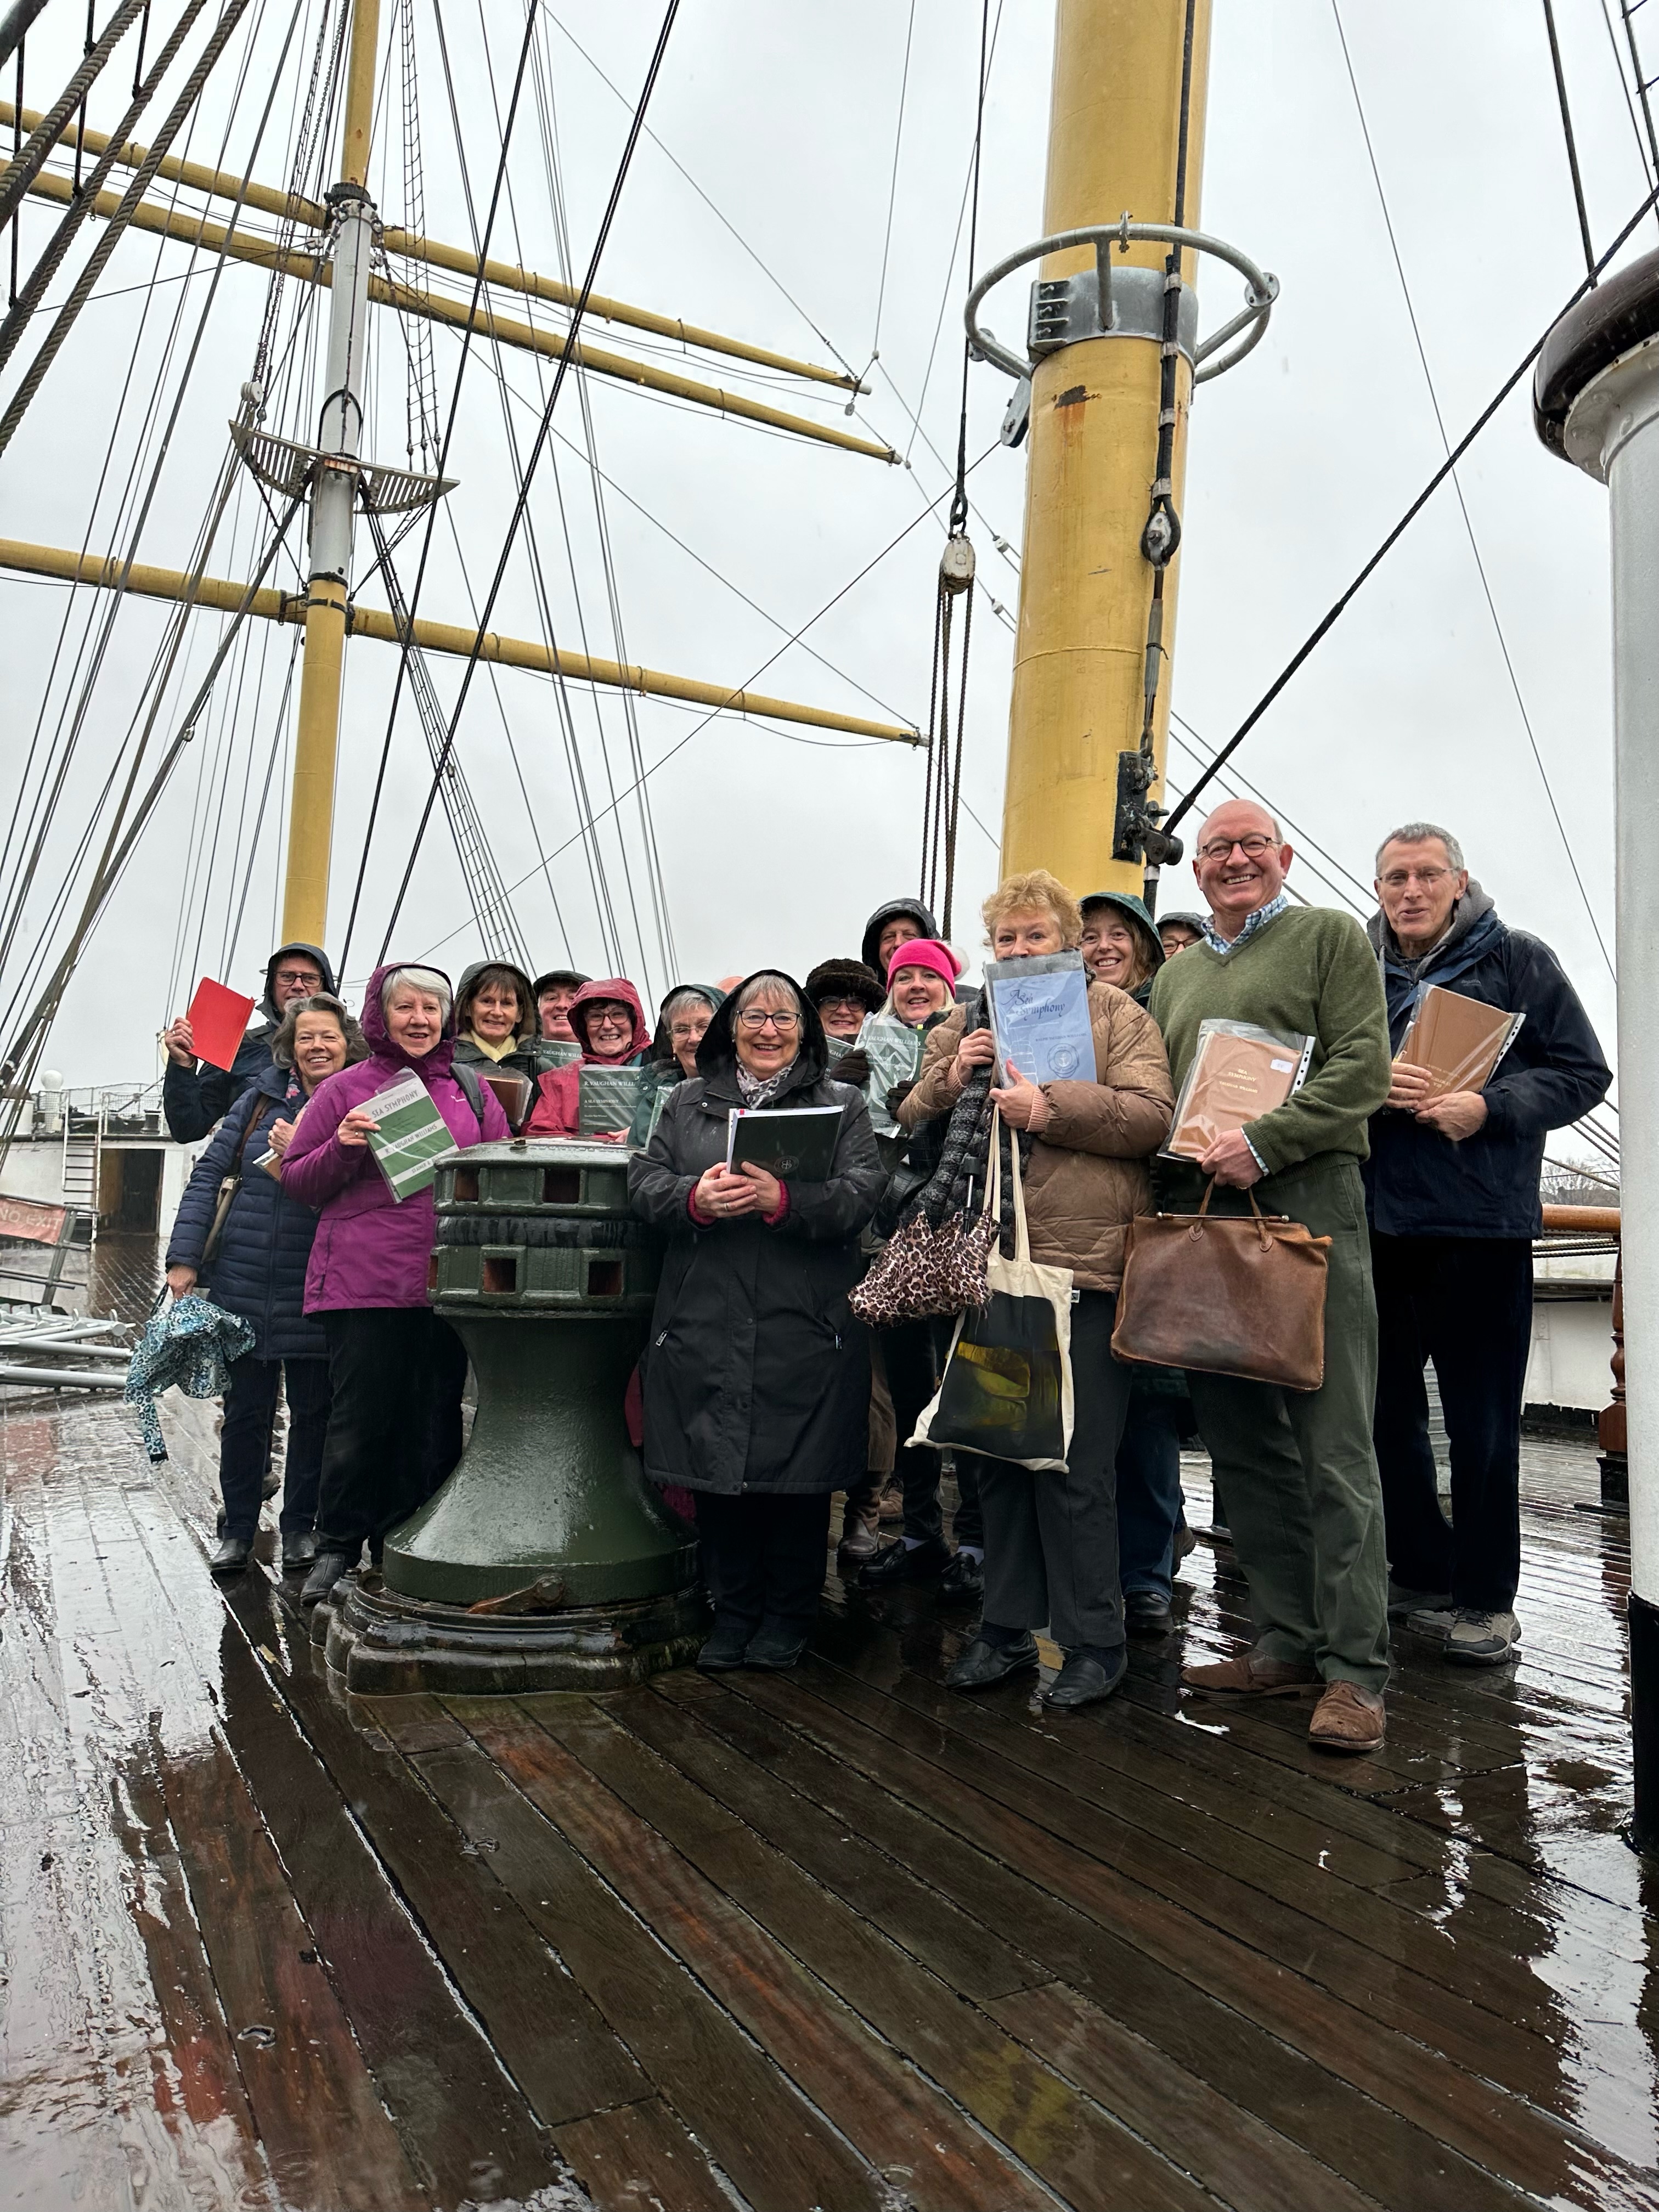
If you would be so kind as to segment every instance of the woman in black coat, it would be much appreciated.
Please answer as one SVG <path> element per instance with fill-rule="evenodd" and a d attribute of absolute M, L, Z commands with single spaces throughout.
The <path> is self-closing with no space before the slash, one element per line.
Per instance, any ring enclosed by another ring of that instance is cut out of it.
<path fill-rule="evenodd" d="M 720 1006 L 697 1050 L 697 1073 L 671 1091 L 649 1147 L 629 1160 L 629 1191 L 635 1212 L 666 1231 L 669 1243 L 644 1365 L 644 1461 L 651 1479 L 696 1492 L 698 1531 L 717 1618 L 697 1663 L 707 1669 L 792 1667 L 805 1644 L 825 1572 L 830 1496 L 863 1478 L 870 1381 L 867 1340 L 846 1302 L 862 1270 L 858 1240 L 886 1184 L 862 1095 L 828 1079 L 823 1025 L 792 978 L 765 969 L 750 977 Z M 823 1181 L 779 1180 L 751 1163 L 733 1175 L 725 1169 L 731 1109 L 829 1107 L 841 1110 L 830 1171 Z"/>
<path fill-rule="evenodd" d="M 323 1443 L 331 1405 L 327 1350 L 321 1323 L 303 1312 L 304 1290 L 317 1216 L 256 1164 L 267 1151 L 283 1155 L 305 1103 L 322 1079 L 368 1053 L 361 1029 L 337 999 L 321 993 L 291 1004 L 271 1045 L 274 1065 L 234 1105 L 196 1167 L 178 1208 L 167 1253 L 167 1282 L 175 1298 L 198 1288 L 252 1324 L 254 1348 L 231 1366 L 221 1434 L 222 1540 L 210 1563 L 214 1574 L 240 1573 L 247 1565 L 257 1529 L 279 1387 L 285 1382 L 289 1418 L 281 1524 L 283 1571 L 308 1567 L 315 1551 L 314 1524 Z M 203 1260 L 224 1180 L 237 1182 L 212 1259 Z"/>

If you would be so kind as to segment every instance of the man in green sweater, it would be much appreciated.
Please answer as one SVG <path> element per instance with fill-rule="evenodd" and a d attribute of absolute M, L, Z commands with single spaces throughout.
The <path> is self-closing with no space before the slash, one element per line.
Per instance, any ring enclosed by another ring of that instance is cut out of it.
<path fill-rule="evenodd" d="M 1370 1752 L 1382 1741 L 1388 1660 L 1387 1577 L 1382 1503 L 1371 1436 L 1377 1333 L 1359 1163 L 1368 1155 L 1367 1121 L 1389 1092 L 1390 1047 L 1380 969 L 1359 923 L 1338 911 L 1292 906 L 1283 887 L 1292 854 L 1265 808 L 1236 800 L 1216 809 L 1200 830 L 1194 869 L 1212 916 L 1204 940 L 1159 969 L 1149 1006 L 1163 1032 L 1177 1095 L 1195 1053 L 1200 1021 L 1225 1017 L 1314 1042 L 1306 1080 L 1285 1103 L 1215 1140 L 1199 1164 L 1158 1161 L 1159 1201 L 1166 1211 L 1196 1212 L 1207 1176 L 1217 1185 L 1211 1212 L 1248 1212 L 1249 1190 L 1263 1212 L 1288 1216 L 1328 1238 L 1324 1384 L 1310 1393 L 1189 1370 L 1194 1405 L 1250 1593 L 1257 1640 L 1231 1661 L 1183 1670 L 1187 1685 L 1206 1693 L 1288 1694 L 1323 1681 L 1309 1732 L 1312 1742 L 1337 1751 Z"/>

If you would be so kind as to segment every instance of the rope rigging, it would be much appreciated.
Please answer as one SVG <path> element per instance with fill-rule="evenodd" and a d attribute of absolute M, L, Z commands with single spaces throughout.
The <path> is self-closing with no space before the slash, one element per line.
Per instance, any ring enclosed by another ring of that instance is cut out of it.
<path fill-rule="evenodd" d="M 1293 654 L 1167 818 L 1164 828 L 1173 832 L 1202 795 L 1217 772 L 1231 757 L 1300 670 L 1365 584 L 1534 366 L 1553 324 L 1591 289 L 1588 275 L 1551 317 L 1542 333 L 1504 379 L 1493 396 Z M 1638 208 L 1596 261 L 1594 275 L 1601 276 L 1659 200 L 1659 185 L 1645 192 Z"/>
<path fill-rule="evenodd" d="M 1453 468 L 1451 482 L 1508 678 L 1555 826 L 1601 955 L 1611 975 L 1613 963 L 1588 893 L 1551 784 L 1500 617 L 1459 477 Z M 1441 441 L 1449 458 L 1450 444 L 1382 179 L 1341 19 L 1339 0 L 1332 0 L 1333 14 L 1370 170 L 1413 338 Z M 1584 288 L 1595 286 L 1598 273 L 1591 258 Z"/>
<path fill-rule="evenodd" d="M 1592 283 L 1595 283 L 1594 250 L 1552 0 L 1541 0 L 1561 121 L 1585 264 Z"/>
<path fill-rule="evenodd" d="M 533 35 L 534 10 L 528 16 L 500 148 L 488 214 L 481 241 L 477 245 L 477 269 L 455 380 L 438 459 L 437 473 L 444 474 L 459 415 L 460 401 L 484 287 L 484 265 L 504 188 L 509 150 Z M 383 793 L 398 706 L 407 678 L 412 643 L 412 630 L 401 649 L 339 963 L 342 973 L 346 969 Z M 430 504 L 408 612 L 411 625 L 418 611 L 434 535 L 438 501 Z M 422 828 L 438 787 L 436 770 Z"/>
<path fill-rule="evenodd" d="M 445 743 L 444 757 L 452 750 L 488 626 L 526 511 L 534 472 L 548 443 L 551 421 L 596 281 L 598 271 L 642 127 L 645 112 L 658 78 L 680 2 L 669 1 L 598 233 L 581 290 L 572 310 L 566 346 L 559 360 L 481 617 L 481 626 L 467 659 Z M 382 958 L 402 908 L 437 793 L 435 773 L 382 941 Z M 534 10 L 530 11 L 526 33 L 534 29 Z"/>
<path fill-rule="evenodd" d="M 952 922 L 967 689 L 971 643 L 975 556 L 966 530 L 969 517 L 967 441 L 971 347 L 963 336 L 957 453 L 945 546 L 937 582 L 923 811 L 920 898 L 938 917 L 943 937 L 950 939 Z M 989 0 L 982 0 L 969 189 L 968 272 L 970 286 L 976 264 L 982 131 L 991 35 Z M 965 594 L 956 703 L 954 744 L 950 724 L 955 600 Z"/>

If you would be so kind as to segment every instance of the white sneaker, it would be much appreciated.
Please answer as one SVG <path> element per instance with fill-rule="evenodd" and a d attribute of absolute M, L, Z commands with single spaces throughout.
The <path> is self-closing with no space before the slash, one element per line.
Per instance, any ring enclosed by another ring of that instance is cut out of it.
<path fill-rule="evenodd" d="M 1407 1615 L 1405 1625 L 1409 1631 L 1423 1637 L 1443 1641 L 1447 1638 L 1454 1624 L 1459 1616 L 1448 1600 L 1444 1605 L 1410 1611 Z"/>
<path fill-rule="evenodd" d="M 1464 1607 L 1457 1612 L 1447 1634 L 1444 1656 L 1448 1661 L 1466 1664 L 1491 1665 L 1500 1663 L 1510 1657 L 1522 1633 L 1514 1612 L 1489 1612 Z"/>

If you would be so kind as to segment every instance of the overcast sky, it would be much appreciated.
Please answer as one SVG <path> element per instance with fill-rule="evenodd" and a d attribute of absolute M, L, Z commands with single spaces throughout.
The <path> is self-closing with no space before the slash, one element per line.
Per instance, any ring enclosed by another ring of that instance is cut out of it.
<path fill-rule="evenodd" d="M 978 9 L 916 0 L 883 288 L 908 0 L 784 9 L 749 0 L 684 0 L 599 280 L 611 294 L 805 358 L 876 363 L 854 425 L 835 397 L 699 356 L 687 373 L 891 442 L 910 464 L 896 469 L 588 379 L 625 655 L 658 668 L 901 721 L 926 720 L 934 576 L 957 423 Z M 1315 840 L 1365 882 L 1378 834 L 1413 815 L 1449 821 L 1506 916 L 1555 945 L 1612 1049 L 1612 846 L 1606 494 L 1536 444 L 1524 386 L 1474 449 L 1461 481 L 1515 678 L 1512 682 L 1455 494 L 1444 489 L 1249 741 L 1238 766 Z M 1225 738 L 1443 454 L 1328 0 L 1217 0 L 1201 220 L 1279 275 L 1284 292 L 1267 340 L 1240 370 L 1201 392 L 1193 414 L 1173 700 L 1206 744 Z M 1583 268 L 1540 8 L 1494 0 L 1346 0 L 1342 20 L 1436 394 L 1455 437 L 1559 308 Z M 694 978 L 853 952 L 868 908 L 917 884 L 923 764 L 909 750 L 639 703 L 632 732 L 618 701 L 568 695 L 586 810 L 603 809 L 646 763 L 676 972 Z M 76 1084 L 150 1076 L 155 1031 L 204 971 L 251 988 L 273 935 L 290 630 L 261 628 L 191 749 L 69 994 L 47 1056 Z M 607 940 L 653 993 L 668 980 L 636 799 L 605 821 L 592 866 L 553 685 L 481 670 L 461 724 L 458 750 L 537 963 L 607 967 Z M 0 465 L 0 532 L 50 544 L 125 545 L 119 507 L 146 404 L 171 407 L 211 276 L 143 289 L 190 265 L 184 248 L 128 237 Z M 973 475 L 974 535 L 987 592 L 975 624 L 955 941 L 976 952 L 975 906 L 995 879 L 1011 652 L 1022 520 L 1024 457 L 995 447 Z M 655 7 L 559 0 L 544 30 L 574 260 L 584 266 L 621 149 L 633 100 L 660 21 Z M 529 502 L 542 582 L 520 538 L 491 623 L 535 638 L 544 599 L 561 640 L 616 653 L 574 380 Z M 261 272 L 234 266 L 222 277 L 140 544 L 140 558 L 184 568 L 201 526 L 267 295 Z M 1048 0 L 991 0 L 997 37 L 985 125 L 980 265 L 1039 231 L 1053 21 Z M 481 347 L 467 368 L 449 471 L 459 480 L 434 541 L 420 611 L 460 622 L 489 587 L 514 495 L 495 362 Z M 1599 0 L 1556 0 L 1597 250 L 1640 201 L 1645 179 Z M 288 11 L 255 0 L 252 58 L 239 45 L 191 136 L 191 156 L 282 181 L 316 13 L 305 13 L 261 147 L 253 144 Z M 116 623 L 28 913 L 35 931 L 112 768 L 162 627 L 160 610 L 132 602 Z M 7 808 L 45 698 L 44 745 L 57 732 L 93 597 L 54 587 L 0 580 L 9 654 L 9 736 L 0 765 Z M 398 655 L 366 641 L 349 652 L 329 943 L 337 951 L 356 882 Z M 404 703 L 347 967 L 361 979 L 377 951 L 430 778 L 417 721 Z M 478 948 L 442 817 L 430 830 L 392 947 L 459 968 Z M 461 244 L 468 224 L 429 0 L 416 0 L 428 231 Z M 495 250 L 552 270 L 560 257 L 538 103 L 527 89 Z M 500 147 L 477 9 L 449 0 L 444 27 L 480 219 Z M 381 313 L 369 449 L 404 461 L 406 348 Z M 41 106 L 73 64 L 74 13 L 60 0 L 31 43 L 27 104 Z M 243 576 L 268 524 L 245 486 L 227 517 L 210 568 Z M 396 73 L 383 106 L 376 187 L 389 222 L 406 208 Z M 510 349 L 501 356 L 521 452 L 534 434 L 549 365 Z M 970 375 L 969 453 L 993 447 L 1007 384 L 985 366 Z M 489 58 L 503 103 L 518 55 L 517 9 L 491 4 Z M 1211 327 L 1237 305 L 1237 279 L 1206 268 L 1199 289 Z M 218 629 L 202 617 L 170 715 L 200 678 Z M 439 410 L 448 410 L 459 341 L 433 335 Z M 125 80 L 114 64 L 91 119 L 113 126 Z M 989 313 L 1009 333 L 1024 315 L 1019 279 Z M 593 339 L 668 364 L 614 325 Z M 396 556 L 412 590 L 421 533 Z M 459 665 L 432 663 L 447 707 Z M 30 211 L 24 265 L 49 217 Z"/>

